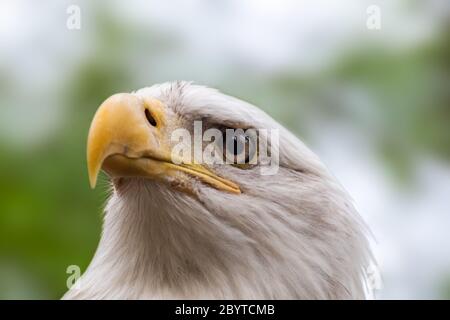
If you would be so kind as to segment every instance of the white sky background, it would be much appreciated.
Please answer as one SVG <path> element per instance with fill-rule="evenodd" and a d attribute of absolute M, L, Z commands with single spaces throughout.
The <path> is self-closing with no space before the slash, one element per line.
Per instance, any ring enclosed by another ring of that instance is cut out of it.
<path fill-rule="evenodd" d="M 162 78 L 208 79 L 217 84 L 230 76 L 228 68 L 238 62 L 253 72 L 269 75 L 280 70 L 293 68 L 299 72 L 312 73 L 325 69 L 339 56 L 352 49 L 357 49 L 362 40 L 379 42 L 380 47 L 398 50 L 416 46 L 433 35 L 436 25 L 449 10 L 445 1 L 429 1 L 417 11 L 408 10 L 408 1 L 296 1 L 264 0 L 238 1 L 110 1 L 104 2 L 117 18 L 137 26 L 155 28 L 163 34 L 174 35 L 180 40 L 184 59 L 178 59 L 178 51 L 162 56 L 153 70 L 146 70 L 144 52 L 140 57 L 141 73 L 135 75 L 144 81 L 150 72 Z M 329 123 L 325 133 L 322 125 L 312 130 L 318 144 L 311 146 L 324 160 L 354 198 L 358 208 L 372 229 L 379 243 L 374 248 L 384 277 L 384 288 L 378 296 L 385 298 L 435 298 L 442 275 L 450 276 L 450 217 L 446 190 L 450 190 L 450 169 L 447 165 L 432 159 L 423 159 L 418 166 L 419 189 L 406 193 L 393 186 L 382 164 L 378 162 L 372 147 L 356 129 Z M 57 119 L 65 115 L 56 99 L 49 95 L 64 76 L 65 65 L 75 64 L 93 45 L 89 33 L 91 4 L 87 1 L 68 1 L 40 3 L 16 0 L 0 2 L 0 72 L 6 70 L 13 82 L 21 88 L 15 96 L 2 97 L 0 103 L 0 135 L 16 138 L 19 144 L 27 145 L 43 139 L 56 129 Z M 82 29 L 75 37 L 65 29 L 67 4 L 79 4 L 82 11 Z M 366 28 L 366 9 L 371 4 L 379 4 L 382 14 L 382 30 L 375 34 Z M 30 98 L 41 100 L 40 109 L 30 108 Z M 28 128 L 17 135 L 17 126 Z M 26 111 L 27 119 L 17 117 Z M 54 58 L 64 56 L 64 60 Z M 13 119 L 21 119 L 19 124 Z"/>

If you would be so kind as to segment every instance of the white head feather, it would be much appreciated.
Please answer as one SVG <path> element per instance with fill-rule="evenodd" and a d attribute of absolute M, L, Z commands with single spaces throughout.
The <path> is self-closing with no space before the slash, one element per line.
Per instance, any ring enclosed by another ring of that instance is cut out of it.
<path fill-rule="evenodd" d="M 117 298 L 134 299 L 142 298 L 293 299 L 360 299 L 365 297 L 365 271 L 372 259 L 364 225 L 347 195 L 314 154 L 298 139 L 257 107 L 209 88 L 184 82 L 176 82 L 157 85 L 137 91 L 134 95 L 156 97 L 175 113 L 181 115 L 188 121 L 199 118 L 218 123 L 237 123 L 257 128 L 278 128 L 280 141 L 279 172 L 274 176 L 261 176 L 256 168 L 244 170 L 230 166 L 220 166 L 214 169 L 218 174 L 239 184 L 244 193 L 237 195 L 222 192 L 200 182 L 195 182 L 199 197 L 195 198 L 152 180 L 128 179 L 120 193 L 114 190 L 105 210 L 103 232 L 97 251 L 90 265 L 80 280 L 79 287 L 73 287 L 63 298 L 85 299 Z"/>

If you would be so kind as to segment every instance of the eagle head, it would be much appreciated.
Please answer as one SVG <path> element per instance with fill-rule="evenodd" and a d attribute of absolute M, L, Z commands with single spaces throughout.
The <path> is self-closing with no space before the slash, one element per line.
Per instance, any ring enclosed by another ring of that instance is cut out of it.
<path fill-rule="evenodd" d="M 100 170 L 104 170 L 111 179 L 111 194 L 105 209 L 102 236 L 95 255 L 85 273 L 63 298 L 69 299 L 154 299 L 162 298 L 211 299 L 357 299 L 365 297 L 366 268 L 372 261 L 364 225 L 347 195 L 317 158 L 299 139 L 257 107 L 213 89 L 185 82 L 172 82 L 111 96 L 97 109 L 88 135 L 87 160 L 90 183 L 94 188 Z"/>

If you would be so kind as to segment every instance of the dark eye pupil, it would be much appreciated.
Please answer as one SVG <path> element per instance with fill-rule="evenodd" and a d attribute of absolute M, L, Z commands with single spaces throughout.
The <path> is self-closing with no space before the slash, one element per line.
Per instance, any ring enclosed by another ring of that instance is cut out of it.
<path fill-rule="evenodd" d="M 240 153 L 238 149 L 239 145 L 238 147 L 238 140 L 236 136 L 234 137 L 233 138 L 233 152 L 236 157 L 239 153 Z"/>
<path fill-rule="evenodd" d="M 227 131 L 227 133 L 223 135 L 223 149 L 224 159 L 228 159 L 233 158 L 233 164 L 246 164 L 250 163 L 250 159 L 253 159 L 254 151 L 254 145 L 252 137 L 244 133 L 240 133 L 231 135 Z"/>
<path fill-rule="evenodd" d="M 229 152 L 233 154 L 235 158 L 236 157 L 245 153 L 245 163 L 249 162 L 248 146 L 249 142 L 249 137 L 247 136 L 233 136 L 231 143 L 229 143 Z"/>
<path fill-rule="evenodd" d="M 243 136 L 234 136 L 232 141 L 232 145 L 230 147 L 233 149 L 229 151 L 232 151 L 234 155 L 235 156 L 242 154 L 245 151 L 246 141 Z"/>

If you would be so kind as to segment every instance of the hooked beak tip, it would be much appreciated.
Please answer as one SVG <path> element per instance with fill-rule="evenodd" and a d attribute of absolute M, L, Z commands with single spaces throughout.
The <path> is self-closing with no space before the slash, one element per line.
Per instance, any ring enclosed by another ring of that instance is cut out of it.
<path fill-rule="evenodd" d="M 91 189 L 95 189 L 97 183 L 98 173 L 99 175 L 99 171 L 97 168 L 97 170 L 89 168 L 91 170 L 88 170 L 89 174 L 88 172 L 89 178 L 89 182 Z"/>

